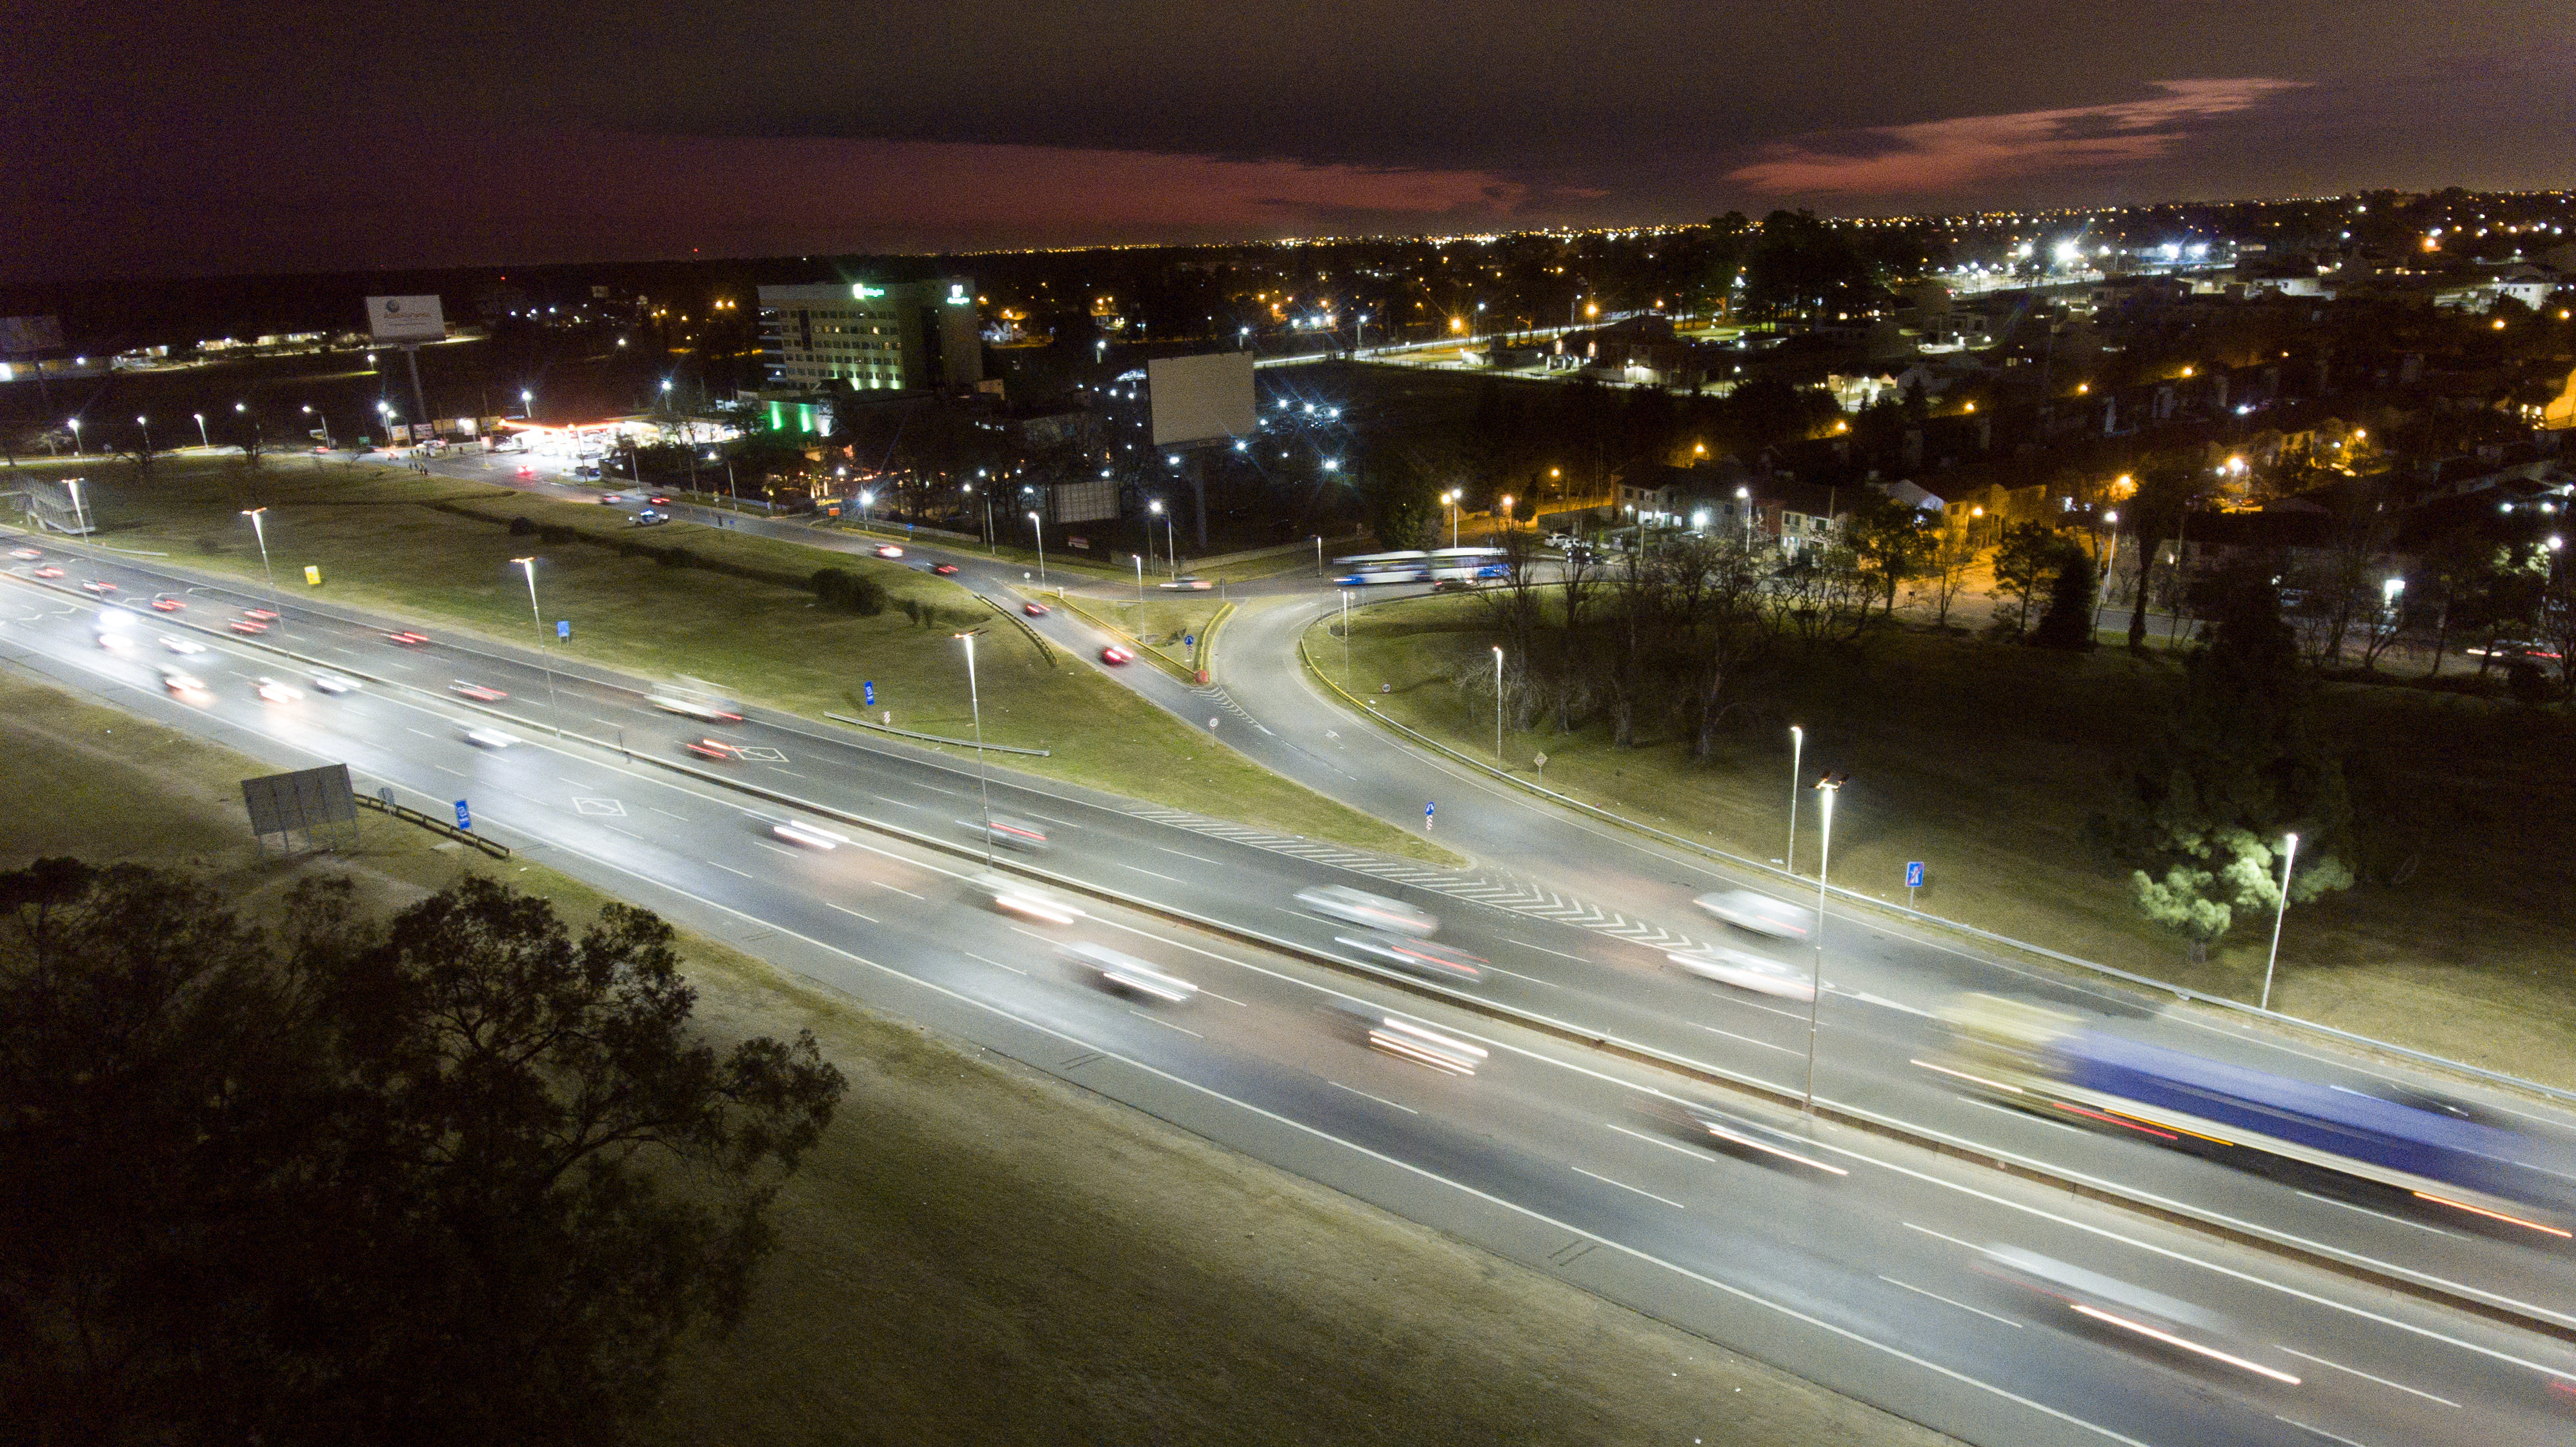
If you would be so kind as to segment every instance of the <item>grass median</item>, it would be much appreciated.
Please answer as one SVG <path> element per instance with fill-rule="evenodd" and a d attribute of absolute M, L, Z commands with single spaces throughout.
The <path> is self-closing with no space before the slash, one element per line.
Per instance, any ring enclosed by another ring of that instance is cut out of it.
<path fill-rule="evenodd" d="M 732 1337 L 686 1341 L 645 1444 L 955 1442 L 1711 1443 L 1795 1447 L 1904 1447 L 1948 1440 L 1034 1072 L 959 1049 L 715 942 L 683 932 L 680 942 L 703 1028 L 718 1041 L 811 1028 L 851 1084 L 833 1126 L 777 1202 L 779 1242 Z M 252 845 L 236 781 L 268 767 L 0 668 L 0 804 L 13 822 L 0 870 L 54 853 L 209 873 L 248 916 L 310 872 L 350 874 L 372 908 L 395 909 L 476 869 L 553 901 L 577 933 L 606 896 L 536 864 L 486 861 L 411 825 L 363 812 L 359 847 L 333 856 L 263 857 Z"/>
<path fill-rule="evenodd" d="M 1804 772 L 1849 772 L 1836 806 L 1830 873 L 1835 883 L 1903 905 L 1908 862 L 1927 866 L 1919 907 L 1944 917 L 2175 983 L 2251 1001 L 2260 989 L 2271 920 L 2238 928 L 2200 964 L 2133 909 L 2123 875 L 2092 854 L 2084 827 L 2155 720 L 2174 663 L 2110 648 L 2077 656 L 1903 629 L 1874 636 L 1862 653 L 1796 671 L 1772 717 L 1730 733 L 1708 763 L 1689 762 L 1679 738 L 1641 725 L 1638 747 L 1614 747 L 1606 725 L 1510 732 L 1504 745 L 1514 773 L 1614 812 L 1733 853 L 1778 862 L 1788 846 L 1792 721 L 1805 727 Z M 2576 797 L 2576 721 L 2566 712 L 2404 689 L 2330 684 L 2325 706 L 2395 879 L 2292 907 L 2285 919 L 2272 1005 L 2291 1014 L 2508 1073 L 2576 1087 L 2576 981 L 2566 974 L 2566 900 L 2576 897 L 2576 814 L 2545 801 Z M 1495 632 L 1476 596 L 1398 601 L 1354 614 L 1349 659 L 1357 687 L 1390 716 L 1479 758 L 1492 755 L 1495 721 L 1489 681 Z M 1812 880 L 1819 840 L 1812 792 L 1802 791 L 1797 866 Z M 1340 671 L 1339 617 L 1309 630 L 1310 654 Z"/>
<path fill-rule="evenodd" d="M 895 726 L 956 739 L 973 731 L 964 658 L 951 634 L 1004 620 L 956 583 L 898 564 L 688 523 L 637 528 L 612 509 L 537 497 L 476 482 L 290 457 L 253 470 L 234 459 L 161 459 L 145 474 L 122 462 L 93 468 L 85 492 L 109 546 L 166 552 L 173 561 L 266 587 L 263 557 L 243 509 L 257 507 L 280 591 L 367 608 L 430 630 L 464 630 L 651 678 L 700 677 L 794 714 L 892 714 Z M 1077 661 L 1049 655 L 1016 627 L 989 626 L 977 653 L 984 733 L 990 743 L 1051 750 L 1050 758 L 1013 757 L 1012 767 L 1260 827 L 1420 858 L 1449 859 L 1406 831 L 1326 799 L 1261 768 Z M 803 582 L 824 566 L 876 579 L 889 594 L 886 610 L 870 618 L 821 606 Z M 543 635 L 517 558 L 533 555 Z M 544 534 L 513 535 L 508 524 L 522 516 Z M 555 620 L 571 622 L 570 640 L 553 638 Z"/>

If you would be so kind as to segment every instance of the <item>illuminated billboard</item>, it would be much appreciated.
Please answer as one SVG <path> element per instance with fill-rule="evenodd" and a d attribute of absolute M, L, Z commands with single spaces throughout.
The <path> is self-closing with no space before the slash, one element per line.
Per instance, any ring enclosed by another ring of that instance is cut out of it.
<path fill-rule="evenodd" d="M 433 295 L 415 296 L 371 296 L 366 299 L 372 337 L 379 342 L 442 341 L 446 335 L 440 297 Z"/>

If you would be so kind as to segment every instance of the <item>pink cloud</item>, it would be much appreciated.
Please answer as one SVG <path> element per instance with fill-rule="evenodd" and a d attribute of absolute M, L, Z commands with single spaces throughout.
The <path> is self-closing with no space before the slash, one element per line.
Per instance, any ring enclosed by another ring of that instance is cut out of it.
<path fill-rule="evenodd" d="M 1805 137 L 1770 147 L 1762 159 L 1729 172 L 1727 178 L 1769 194 L 1880 195 L 1940 193 L 2040 172 L 2147 161 L 2167 155 L 2188 139 L 2193 123 L 2253 108 L 2277 92 L 2303 87 L 2307 82 L 2247 78 L 2154 82 L 2161 94 L 2145 100 L 2072 108 L 1965 117 Z"/>

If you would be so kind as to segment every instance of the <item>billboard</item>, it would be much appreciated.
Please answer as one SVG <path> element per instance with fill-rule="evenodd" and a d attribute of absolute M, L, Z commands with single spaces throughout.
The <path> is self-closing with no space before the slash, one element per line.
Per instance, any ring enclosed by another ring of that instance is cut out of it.
<path fill-rule="evenodd" d="M 431 341 L 443 340 L 446 334 L 440 298 L 434 295 L 418 296 L 370 296 L 366 300 L 373 339 L 380 342 Z"/>
<path fill-rule="evenodd" d="M 319 824 L 355 822 L 355 808 L 349 772 L 345 763 L 240 781 L 255 836 L 303 832 L 309 835 Z"/>
<path fill-rule="evenodd" d="M 1153 443 L 1159 447 L 1248 436 L 1256 430 L 1253 356 L 1246 351 L 1149 360 L 1146 368 L 1151 402 Z"/>

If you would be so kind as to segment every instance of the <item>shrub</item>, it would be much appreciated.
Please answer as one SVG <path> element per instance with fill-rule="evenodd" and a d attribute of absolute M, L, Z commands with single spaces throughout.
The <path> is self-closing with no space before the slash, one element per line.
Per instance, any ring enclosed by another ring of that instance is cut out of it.
<path fill-rule="evenodd" d="M 576 530 L 569 526 L 558 524 L 539 525 L 537 532 L 543 542 L 552 545 L 567 545 L 576 540 Z"/>
<path fill-rule="evenodd" d="M 2506 666 L 2506 689 L 2516 702 L 2535 706 L 2549 702 L 2553 692 L 2546 674 L 2539 664 L 2528 658 L 2514 658 Z"/>
<path fill-rule="evenodd" d="M 531 536 L 537 532 L 537 525 L 529 518 L 523 515 L 513 517 L 508 524 L 508 532 L 515 537 Z"/>
<path fill-rule="evenodd" d="M 632 541 L 621 541 L 617 544 L 619 556 L 627 558 L 633 558 L 650 556 L 653 550 L 644 544 Z"/>

